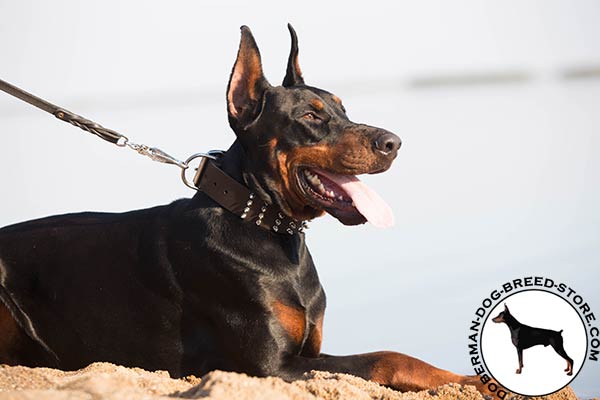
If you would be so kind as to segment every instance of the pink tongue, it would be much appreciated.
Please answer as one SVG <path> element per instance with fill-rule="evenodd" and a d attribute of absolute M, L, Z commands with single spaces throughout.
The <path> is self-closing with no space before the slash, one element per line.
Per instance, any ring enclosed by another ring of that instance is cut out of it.
<path fill-rule="evenodd" d="M 342 188 L 353 201 L 354 205 L 361 214 L 373 225 L 380 228 L 386 228 L 394 225 L 394 218 L 392 210 L 386 202 L 374 191 L 362 182 L 357 177 L 350 175 L 340 175 L 318 170 L 317 173 L 329 179 Z"/>

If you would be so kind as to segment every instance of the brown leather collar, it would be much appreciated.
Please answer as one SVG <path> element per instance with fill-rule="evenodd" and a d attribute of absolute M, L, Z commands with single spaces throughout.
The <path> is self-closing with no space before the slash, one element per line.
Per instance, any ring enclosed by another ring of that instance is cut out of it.
<path fill-rule="evenodd" d="M 194 177 L 195 186 L 224 208 L 246 221 L 252 221 L 258 226 L 277 233 L 292 235 L 296 232 L 302 233 L 307 227 L 306 222 L 293 219 L 282 212 L 280 208 L 275 205 L 264 202 L 249 189 L 232 178 L 223 171 L 210 158 L 203 158 Z"/>

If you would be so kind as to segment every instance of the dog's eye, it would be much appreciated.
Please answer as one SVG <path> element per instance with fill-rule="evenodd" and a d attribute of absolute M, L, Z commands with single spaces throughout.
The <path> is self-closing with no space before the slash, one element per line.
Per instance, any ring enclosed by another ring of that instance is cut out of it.
<path fill-rule="evenodd" d="M 312 112 L 308 112 L 304 114 L 302 118 L 313 121 L 322 121 L 322 119 L 314 113 Z"/>

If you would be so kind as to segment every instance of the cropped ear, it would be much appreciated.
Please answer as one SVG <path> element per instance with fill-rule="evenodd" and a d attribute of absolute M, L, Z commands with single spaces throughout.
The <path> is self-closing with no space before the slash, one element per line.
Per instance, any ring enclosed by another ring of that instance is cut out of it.
<path fill-rule="evenodd" d="M 244 129 L 259 115 L 263 97 L 265 90 L 271 86 L 263 75 L 260 53 L 250 29 L 246 26 L 242 26 L 240 43 L 236 61 L 232 70 L 227 90 L 227 107 L 230 124 L 234 130 L 239 129 Z"/>
<path fill-rule="evenodd" d="M 302 73 L 298 61 L 298 42 L 296 33 L 292 25 L 288 23 L 288 27 L 291 37 L 291 48 L 287 66 L 286 75 L 283 81 L 283 87 L 290 87 L 298 85 L 303 85 L 304 81 L 302 77 Z"/>
<path fill-rule="evenodd" d="M 505 311 L 509 312 L 509 310 L 505 302 L 504 305 Z"/>

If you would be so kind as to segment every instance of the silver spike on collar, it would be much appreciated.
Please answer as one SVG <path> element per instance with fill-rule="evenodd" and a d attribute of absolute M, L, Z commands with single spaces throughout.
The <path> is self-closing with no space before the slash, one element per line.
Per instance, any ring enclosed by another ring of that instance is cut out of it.
<path fill-rule="evenodd" d="M 256 196 L 254 193 L 250 193 L 246 202 L 246 206 L 243 210 L 240 216 L 241 219 L 249 220 L 253 220 L 256 225 L 273 231 L 277 233 L 285 233 L 292 235 L 296 232 L 301 233 L 306 229 L 308 229 L 307 221 L 298 221 L 285 215 L 275 207 L 265 202 L 259 207 L 256 201 Z"/>

